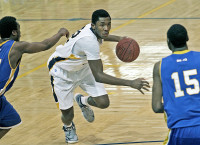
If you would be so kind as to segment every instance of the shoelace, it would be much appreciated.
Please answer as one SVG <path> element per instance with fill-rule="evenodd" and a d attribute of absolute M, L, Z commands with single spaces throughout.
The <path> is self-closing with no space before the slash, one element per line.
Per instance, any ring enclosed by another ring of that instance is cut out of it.
<path fill-rule="evenodd" d="M 73 124 L 71 127 L 66 127 L 68 128 L 64 127 L 64 131 L 68 132 L 70 137 L 72 131 L 74 128 Z M 69 138 L 70 140 L 70 138 L 66 136 L 68 140 Z"/>

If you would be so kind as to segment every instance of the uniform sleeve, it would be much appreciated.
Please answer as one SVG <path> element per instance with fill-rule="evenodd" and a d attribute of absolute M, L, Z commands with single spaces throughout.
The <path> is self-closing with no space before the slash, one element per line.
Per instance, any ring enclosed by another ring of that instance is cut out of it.
<path fill-rule="evenodd" d="M 100 59 L 100 47 L 98 42 L 96 38 L 95 37 L 87 36 L 88 37 L 84 37 L 80 39 L 76 42 L 76 46 L 77 44 L 80 48 L 81 46 L 82 52 L 83 50 L 86 56 L 87 56 L 87 60 L 96 60 Z"/>

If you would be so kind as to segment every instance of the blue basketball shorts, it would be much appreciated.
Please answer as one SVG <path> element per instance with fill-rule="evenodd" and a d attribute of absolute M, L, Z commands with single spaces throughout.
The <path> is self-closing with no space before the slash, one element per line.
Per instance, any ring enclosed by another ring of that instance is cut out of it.
<path fill-rule="evenodd" d="M 169 134 L 169 139 L 167 144 L 165 145 L 200 145 L 200 126 L 192 126 L 192 127 L 176 128 L 171 130 Z"/>
<path fill-rule="evenodd" d="M 15 126 L 20 124 L 21 123 L 21 119 L 18 113 L 17 112 L 9 102 L 7 101 L 5 96 L 0 96 L 0 129 L 9 129 Z"/>

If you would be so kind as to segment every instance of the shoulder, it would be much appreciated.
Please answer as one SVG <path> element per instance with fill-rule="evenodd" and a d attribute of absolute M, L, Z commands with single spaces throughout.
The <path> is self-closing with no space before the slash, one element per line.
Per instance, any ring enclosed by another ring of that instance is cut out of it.
<path fill-rule="evenodd" d="M 23 47 L 28 46 L 29 43 L 24 41 L 16 41 L 15 43 L 15 47 Z"/>
<path fill-rule="evenodd" d="M 13 47 L 13 50 L 16 51 L 23 53 L 24 52 L 24 48 L 25 49 L 28 47 L 30 43 L 25 41 L 16 41 Z"/>
<path fill-rule="evenodd" d="M 161 63 L 161 61 L 159 61 L 154 64 L 154 68 L 159 68 Z"/>
<path fill-rule="evenodd" d="M 200 52 L 198 51 L 190 51 L 190 53 L 200 55 Z"/>

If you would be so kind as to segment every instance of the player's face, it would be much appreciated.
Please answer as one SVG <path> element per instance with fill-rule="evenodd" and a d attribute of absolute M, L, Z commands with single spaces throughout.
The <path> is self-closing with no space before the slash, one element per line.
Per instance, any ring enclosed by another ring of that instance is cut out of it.
<path fill-rule="evenodd" d="M 12 39 L 16 41 L 19 41 L 21 36 L 20 27 L 19 23 L 17 21 L 17 30 L 13 30 L 12 35 L 13 38 Z"/>
<path fill-rule="evenodd" d="M 110 17 L 100 17 L 98 21 L 97 20 L 96 24 L 92 24 L 92 27 L 95 33 L 98 38 L 102 38 L 102 39 L 107 37 L 109 34 L 109 32 L 111 28 L 111 21 Z"/>

